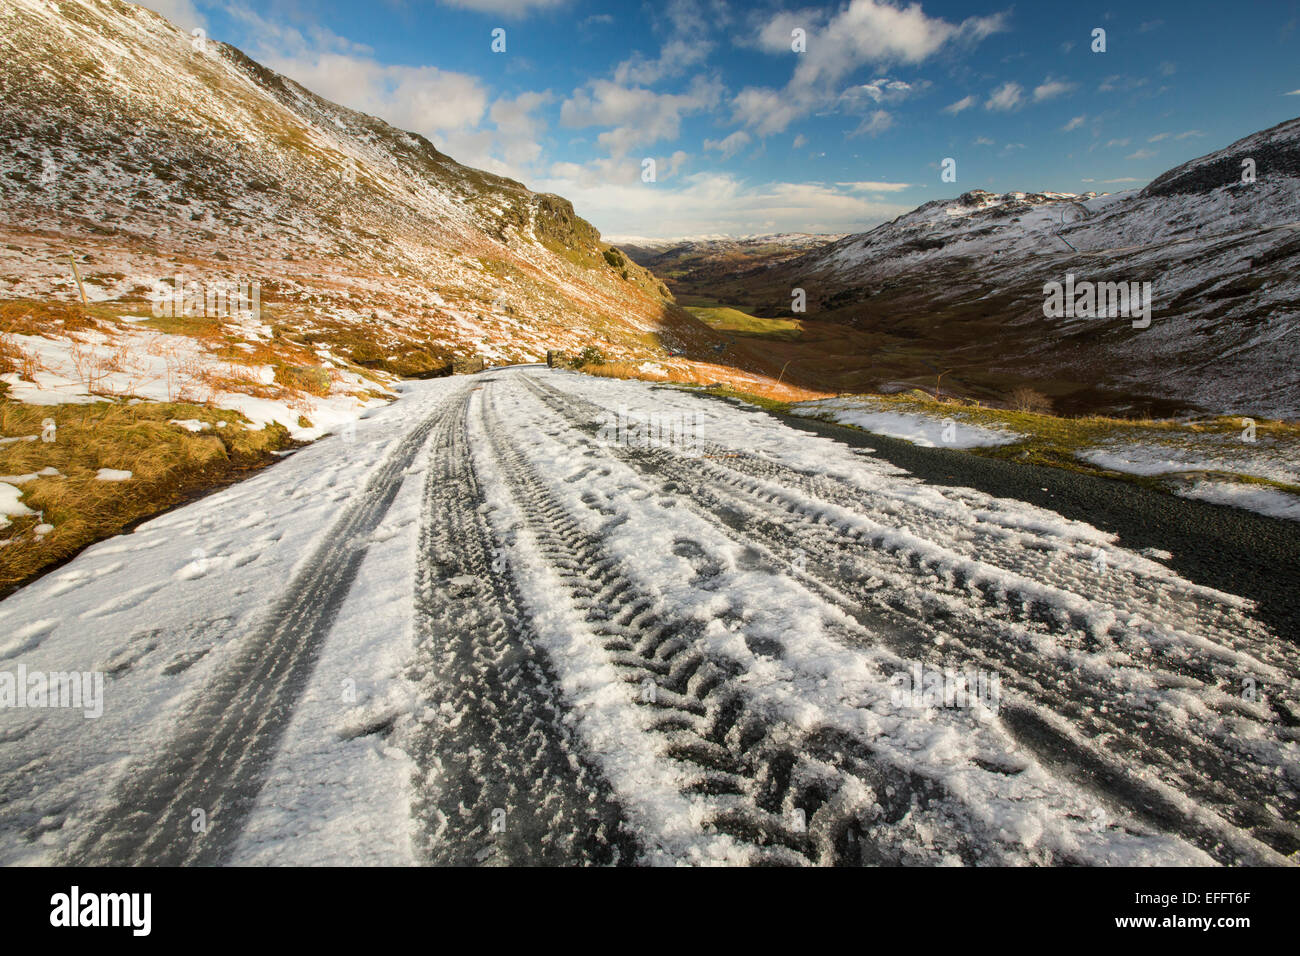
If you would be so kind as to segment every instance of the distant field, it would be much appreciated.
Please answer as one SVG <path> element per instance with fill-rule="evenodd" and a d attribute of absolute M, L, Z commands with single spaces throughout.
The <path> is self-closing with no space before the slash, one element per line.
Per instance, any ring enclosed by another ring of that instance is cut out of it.
<path fill-rule="evenodd" d="M 718 307 L 686 306 L 688 311 L 716 330 L 735 334 L 785 340 L 796 340 L 803 334 L 802 321 L 793 319 L 763 318 L 754 316 L 734 308 Z"/>

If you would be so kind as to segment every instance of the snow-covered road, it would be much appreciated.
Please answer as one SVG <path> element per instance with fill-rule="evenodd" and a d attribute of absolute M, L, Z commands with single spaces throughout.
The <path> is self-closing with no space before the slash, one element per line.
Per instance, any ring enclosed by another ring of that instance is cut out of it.
<path fill-rule="evenodd" d="M 108 540 L 0 604 L 0 673 L 103 672 L 103 716 L 41 705 L 0 710 L 0 863 L 1020 863 L 1281 863 L 1300 846 L 1300 653 L 1256 619 L 1249 601 L 1185 581 L 1157 559 L 1120 548 L 1111 535 L 1028 504 L 920 482 L 868 453 L 785 425 L 764 413 L 676 390 L 527 367 L 408 385 L 402 400 L 247 481 Z"/>

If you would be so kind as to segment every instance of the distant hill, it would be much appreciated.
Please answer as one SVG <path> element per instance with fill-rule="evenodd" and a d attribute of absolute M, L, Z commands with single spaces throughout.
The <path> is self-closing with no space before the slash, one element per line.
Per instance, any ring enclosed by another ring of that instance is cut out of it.
<path fill-rule="evenodd" d="M 901 384 L 932 385 L 941 370 L 945 390 L 996 401 L 1016 385 L 1032 385 L 1072 411 L 1212 411 L 1294 418 L 1300 414 L 1300 119 L 1293 119 L 1172 169 L 1141 190 L 1112 194 L 1012 193 L 997 195 L 980 190 L 925 204 L 887 224 L 720 281 L 712 290 L 718 300 L 762 317 L 792 316 L 792 289 L 805 290 L 808 320 L 844 324 L 869 337 L 871 345 L 851 363 L 839 356 L 826 385 L 844 390 L 868 390 Z M 1139 330 L 1126 318 L 1045 317 L 1045 284 L 1064 281 L 1068 273 L 1080 280 L 1152 284 L 1151 326 Z M 815 362 L 793 363 L 795 375 L 826 374 Z M 1243 182 L 1244 161 L 1253 160 L 1255 182 Z"/>
<path fill-rule="evenodd" d="M 633 260 L 663 278 L 673 293 L 692 299 L 711 299 L 714 287 L 721 281 L 744 275 L 754 270 L 768 267 L 816 250 L 842 237 L 838 235 L 788 233 L 741 237 L 714 236 L 661 240 L 630 238 L 610 238 Z"/>

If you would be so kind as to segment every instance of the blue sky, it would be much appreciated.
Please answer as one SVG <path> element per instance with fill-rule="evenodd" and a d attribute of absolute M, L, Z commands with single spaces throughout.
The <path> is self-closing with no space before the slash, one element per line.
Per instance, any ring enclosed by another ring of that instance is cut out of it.
<path fill-rule="evenodd" d="M 1116 191 L 1141 185 L 1172 166 L 1300 113 L 1300 1 L 1069 3 L 850 0 L 829 4 L 680 0 L 614 3 L 545 0 L 145 0 L 186 30 L 198 26 L 327 97 L 425 135 L 453 158 L 565 196 L 606 235 L 660 237 L 714 234 L 859 231 L 931 200 L 978 188 L 994 190 Z M 940 163 L 955 158 L 957 183 L 940 182 Z M 1105 30 L 1106 52 L 1092 51 L 1096 28 Z M 655 182 L 642 181 L 645 159 L 655 160 Z M 505 52 L 492 52 L 495 29 L 504 30 Z M 804 52 L 791 49 L 796 28 L 806 36 Z"/>

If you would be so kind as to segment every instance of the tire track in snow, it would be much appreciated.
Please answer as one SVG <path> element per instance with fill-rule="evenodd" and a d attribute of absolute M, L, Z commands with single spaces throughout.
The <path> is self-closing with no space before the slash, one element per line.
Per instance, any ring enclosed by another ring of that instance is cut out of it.
<path fill-rule="evenodd" d="M 584 752 L 565 716 L 566 705 L 527 616 L 521 612 L 509 568 L 498 556 L 469 452 L 465 423 L 469 392 L 439 422 L 431 437 L 416 574 L 416 660 L 408 672 L 429 711 L 403 743 L 419 768 L 413 812 L 420 825 L 417 842 L 425 859 L 437 865 L 608 865 L 634 862 L 639 852 L 606 781 Z M 486 390 L 493 379 L 481 379 Z"/>
<path fill-rule="evenodd" d="M 820 475 L 808 475 L 766 459 L 729 456 L 730 448 L 704 447 L 713 458 L 684 458 L 663 449 L 607 449 L 646 474 L 669 482 L 689 507 L 724 527 L 739 543 L 755 545 L 786 567 L 799 552 L 804 577 L 902 653 L 933 666 L 995 668 L 1016 698 L 1003 709 L 1003 724 L 1044 763 L 1108 796 L 1158 828 L 1181 835 L 1224 862 L 1277 863 L 1300 844 L 1295 825 L 1275 810 L 1277 803 L 1295 810 L 1296 792 L 1266 759 L 1261 761 L 1246 742 L 1206 739 L 1157 706 L 1129 714 L 1096 676 L 1039 653 L 1042 634 L 1060 638 L 1068 623 L 1087 632 L 1086 622 L 1061 620 L 1026 595 L 1019 608 L 991 587 L 969 587 L 969 573 L 958 572 L 951 581 L 931 574 L 940 562 L 912 552 L 887 536 L 864 533 L 827 516 L 837 506 L 858 513 L 864 492 Z M 604 408 L 525 375 L 522 382 L 545 404 L 579 432 L 593 432 Z M 1214 682 L 1214 674 L 1203 668 L 1191 673 L 1159 673 L 1162 686 Z M 1228 724 L 1261 718 L 1222 694 Z M 1159 771 L 1155 782 L 1131 771 L 1134 764 Z M 911 593 L 923 588 L 931 592 L 919 610 Z M 869 571 L 863 573 L 864 546 L 870 549 Z M 1183 794 L 1191 794 L 1197 802 L 1190 807 Z M 1085 740 L 1106 741 L 1102 748 Z"/>
<path fill-rule="evenodd" d="M 758 704 L 748 670 L 708 649 L 702 620 L 682 617 L 642 591 L 604 543 L 604 535 L 586 530 L 521 450 L 519 435 L 508 435 L 489 398 L 485 403 L 486 450 L 526 525 L 527 533 L 592 636 L 599 641 L 623 681 L 626 705 L 651 711 L 645 732 L 658 739 L 659 758 L 682 769 L 667 772 L 675 779 L 683 779 L 682 792 L 692 803 L 699 833 L 730 836 L 751 863 L 844 865 L 914 863 L 958 859 L 969 864 L 1013 857 L 1017 842 L 963 805 L 944 781 L 910 768 L 911 760 L 888 754 L 880 742 L 829 721 L 803 730 Z M 949 712 L 935 715 L 926 732 L 951 721 L 967 726 L 969 717 Z M 706 554 L 678 550 L 679 556 L 698 560 L 702 577 L 711 577 Z"/>
<path fill-rule="evenodd" d="M 113 790 L 112 803 L 65 854 L 69 865 L 220 865 L 232 849 L 261 787 L 263 776 L 311 673 L 318 654 L 365 555 L 366 541 L 385 515 L 415 457 L 437 423 L 457 408 L 454 394 L 395 443 L 291 579 L 261 624 L 245 637 L 235 656 L 198 694 L 180 718 L 176 732 L 156 756 L 133 763 Z M 206 816 L 206 830 L 194 832 L 196 809 Z"/>

